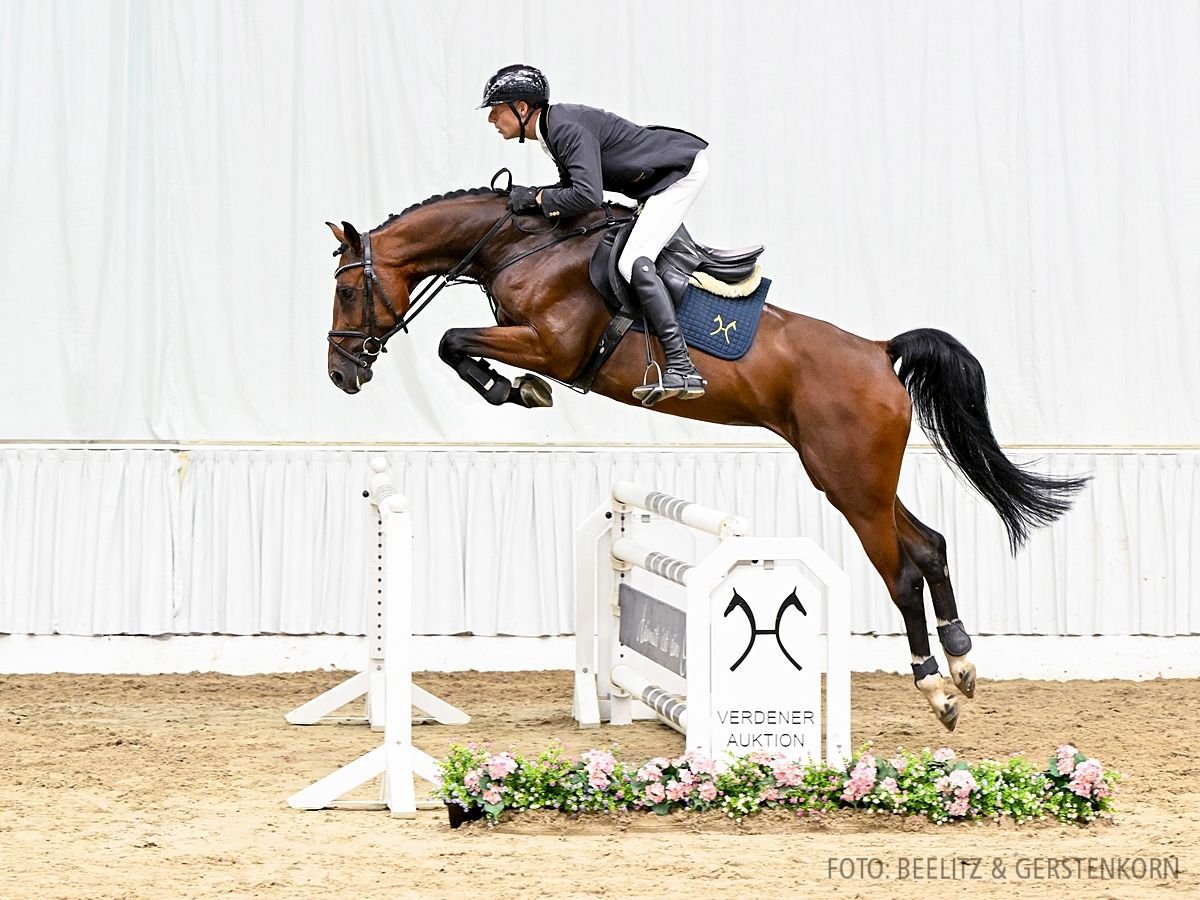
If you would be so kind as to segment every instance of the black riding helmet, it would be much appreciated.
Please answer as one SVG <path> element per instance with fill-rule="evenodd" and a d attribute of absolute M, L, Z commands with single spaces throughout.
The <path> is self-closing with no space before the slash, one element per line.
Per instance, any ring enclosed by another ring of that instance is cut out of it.
<path fill-rule="evenodd" d="M 519 142 L 525 142 L 524 132 L 527 122 L 533 116 L 533 111 L 547 106 L 549 98 L 549 85 L 546 76 L 537 68 L 523 64 L 515 64 L 500 69 L 485 83 L 480 109 L 503 103 L 507 104 L 517 118 L 520 126 Z M 517 111 L 515 103 L 522 100 L 527 102 L 532 108 L 528 116 L 523 119 Z"/>

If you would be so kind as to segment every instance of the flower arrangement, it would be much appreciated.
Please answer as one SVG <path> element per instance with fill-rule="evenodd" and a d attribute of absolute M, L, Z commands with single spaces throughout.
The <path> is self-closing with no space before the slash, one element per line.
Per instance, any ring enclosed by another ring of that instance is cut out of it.
<path fill-rule="evenodd" d="M 636 768 L 620 762 L 608 751 L 588 750 L 575 762 L 564 757 L 560 748 L 552 747 L 533 760 L 481 747 L 454 745 L 440 765 L 443 783 L 438 795 L 447 803 L 453 828 L 468 819 L 486 818 L 493 825 L 503 812 L 542 809 L 572 813 L 646 810 L 665 815 L 678 810 L 717 810 L 737 819 L 762 809 L 785 808 L 801 813 L 852 808 L 904 816 L 921 814 L 936 823 L 977 818 L 1010 817 L 1018 822 L 1051 817 L 1065 823 L 1086 823 L 1113 813 L 1118 776 L 1070 745 L 1060 745 L 1044 770 L 1016 756 L 1004 762 L 985 760 L 973 765 L 958 759 L 950 748 L 914 753 L 901 750 L 888 759 L 871 753 L 869 745 L 843 766 L 795 763 L 779 754 L 755 753 L 718 762 L 690 752 L 672 759 L 657 757 Z"/>

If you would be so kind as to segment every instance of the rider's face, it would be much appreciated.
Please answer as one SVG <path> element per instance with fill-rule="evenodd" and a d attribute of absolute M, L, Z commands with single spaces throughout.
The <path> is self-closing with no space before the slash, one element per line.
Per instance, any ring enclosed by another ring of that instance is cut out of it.
<path fill-rule="evenodd" d="M 513 139 L 519 136 L 521 127 L 517 117 L 507 103 L 502 103 L 491 106 L 488 118 L 488 122 L 493 125 L 505 140 Z M 527 116 L 529 111 L 526 101 L 517 101 L 515 105 L 522 116 Z"/>

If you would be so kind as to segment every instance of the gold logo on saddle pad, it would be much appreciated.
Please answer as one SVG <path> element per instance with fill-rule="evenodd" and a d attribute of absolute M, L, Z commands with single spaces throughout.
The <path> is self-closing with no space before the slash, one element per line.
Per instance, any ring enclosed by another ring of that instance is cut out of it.
<path fill-rule="evenodd" d="M 737 324 L 736 320 L 732 320 L 726 325 L 721 315 L 719 314 L 714 317 L 714 323 L 717 327 L 708 335 L 713 337 L 719 333 L 723 335 L 727 344 L 731 343 L 729 335 L 729 331 L 736 331 Z"/>

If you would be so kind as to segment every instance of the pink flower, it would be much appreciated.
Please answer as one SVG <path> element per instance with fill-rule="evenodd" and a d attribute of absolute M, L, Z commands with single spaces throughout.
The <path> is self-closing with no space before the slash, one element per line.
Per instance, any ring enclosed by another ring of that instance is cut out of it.
<path fill-rule="evenodd" d="M 804 771 L 800 765 L 788 760 L 779 760 L 774 763 L 773 767 L 776 784 L 780 786 L 796 786 L 802 783 Z"/>
<path fill-rule="evenodd" d="M 608 787 L 610 781 L 608 775 L 601 771 L 590 773 L 588 781 L 590 787 L 597 790 L 602 790 Z"/>
<path fill-rule="evenodd" d="M 942 793 L 950 793 L 953 788 L 949 778 L 945 776 L 941 776 L 935 782 L 935 787 Z"/>
<path fill-rule="evenodd" d="M 870 754 L 864 754 L 858 761 L 844 785 L 842 799 L 847 802 L 855 802 L 868 794 L 874 788 L 877 771 L 875 757 Z"/>
<path fill-rule="evenodd" d="M 516 761 L 512 754 L 505 752 L 488 757 L 486 764 L 486 768 L 490 776 L 495 779 L 500 779 L 513 772 L 517 767 Z"/>
<path fill-rule="evenodd" d="M 949 815 L 961 817 L 966 815 L 969 810 L 969 796 L 960 796 L 952 802 L 948 808 Z"/>
<path fill-rule="evenodd" d="M 897 755 L 890 760 L 892 767 L 896 770 L 898 774 L 903 774 L 907 765 L 907 760 L 902 755 Z"/>
<path fill-rule="evenodd" d="M 693 772 L 700 775 L 715 775 L 716 771 L 716 765 L 715 761 L 701 754 L 690 754 L 691 758 L 690 767 Z"/>
<path fill-rule="evenodd" d="M 480 778 L 482 774 L 481 770 L 476 769 L 468 772 L 464 777 L 464 785 L 468 790 L 473 792 L 478 789 Z"/>
<path fill-rule="evenodd" d="M 497 786 L 492 785 L 483 793 L 483 799 L 485 803 L 494 805 L 499 803 L 501 800 L 501 793 Z"/>
<path fill-rule="evenodd" d="M 678 775 L 680 783 L 690 785 L 696 781 L 696 775 L 689 769 L 684 768 L 680 770 Z"/>
<path fill-rule="evenodd" d="M 645 802 L 649 805 L 655 805 L 662 802 L 666 799 L 666 791 L 664 787 L 660 782 L 650 784 L 646 787 L 644 796 Z"/>
<path fill-rule="evenodd" d="M 976 790 L 978 786 L 970 772 L 964 769 L 958 769 L 950 773 L 948 780 L 959 797 L 966 797 L 971 791 Z"/>
<path fill-rule="evenodd" d="M 943 747 L 933 752 L 933 757 L 934 761 L 941 762 L 949 762 L 955 758 L 955 752 L 951 749 L 947 747 Z"/>
<path fill-rule="evenodd" d="M 760 797 L 760 801 L 777 801 L 779 798 L 779 791 L 775 788 L 769 788 L 761 792 Z"/>
<path fill-rule="evenodd" d="M 703 782 L 696 791 L 702 800 L 709 802 L 716 798 L 717 794 L 717 790 L 716 785 L 712 782 Z"/>
<path fill-rule="evenodd" d="M 1064 776 L 1071 775 L 1075 768 L 1075 756 L 1078 751 L 1074 746 L 1068 744 L 1058 747 L 1056 751 L 1056 764 L 1059 774 Z"/>
<path fill-rule="evenodd" d="M 841 796 L 842 801 L 853 803 L 858 801 L 869 792 L 869 789 L 864 789 L 863 785 L 852 781 L 848 781 Z"/>
<path fill-rule="evenodd" d="M 889 777 L 880 782 L 879 786 L 881 790 L 894 796 L 899 793 L 898 785 L 895 779 Z"/>
<path fill-rule="evenodd" d="M 651 761 L 642 767 L 637 774 L 638 779 L 643 781 L 656 782 L 662 779 L 662 769 L 653 763 L 656 761 Z"/>
<path fill-rule="evenodd" d="M 1107 787 L 1102 780 L 1103 772 L 1102 767 L 1098 760 L 1090 758 L 1078 763 L 1068 788 L 1079 796 L 1089 799 L 1094 796 L 1107 796 Z M 1105 790 L 1103 794 L 1096 794 L 1099 789 Z"/>
<path fill-rule="evenodd" d="M 591 750 L 584 752 L 581 756 L 581 760 L 590 774 L 601 772 L 605 774 L 610 774 L 614 771 L 616 764 L 615 758 L 610 752 Z"/>
<path fill-rule="evenodd" d="M 666 795 L 669 800 L 676 801 L 686 800 L 694 789 L 691 785 L 672 780 L 667 784 Z"/>

